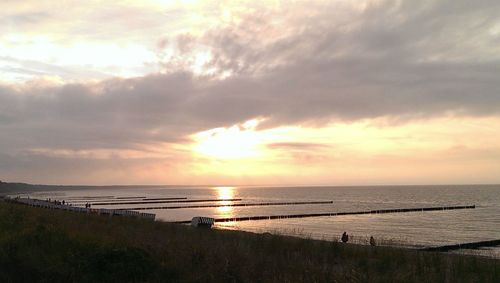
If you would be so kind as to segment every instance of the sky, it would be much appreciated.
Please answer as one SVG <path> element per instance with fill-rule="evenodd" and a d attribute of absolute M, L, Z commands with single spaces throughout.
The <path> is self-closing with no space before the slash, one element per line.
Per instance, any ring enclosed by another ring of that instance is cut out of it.
<path fill-rule="evenodd" d="M 80 1 L 2 0 L 0 4 L 0 180 L 52 184 L 65 184 L 302 185 L 368 185 L 500 183 L 500 12 L 500 0 L 434 0 L 228 1 L 167 0 L 125 1 Z"/>

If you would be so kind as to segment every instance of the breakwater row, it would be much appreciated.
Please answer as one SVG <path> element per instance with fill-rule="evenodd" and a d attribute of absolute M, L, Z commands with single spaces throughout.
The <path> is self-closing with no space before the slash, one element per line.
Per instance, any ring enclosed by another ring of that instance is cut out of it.
<path fill-rule="evenodd" d="M 281 219 L 298 218 L 334 216 L 356 215 L 371 214 L 403 213 L 412 212 L 418 212 L 439 211 L 446 210 L 469 209 L 474 209 L 476 205 L 465 205 L 461 206 L 447 206 L 435 207 L 413 208 L 382 209 L 380 210 L 355 211 L 351 212 L 340 212 L 322 213 L 302 214 L 280 215 L 255 216 L 241 217 L 221 218 L 217 218 L 213 220 L 216 222 L 230 222 L 247 221 L 268 220 Z M 189 221 L 177 221 L 174 223 L 187 224 L 191 223 L 190 219 Z"/>
<path fill-rule="evenodd" d="M 77 205 L 82 204 L 89 203 L 92 205 L 97 205 L 101 204 L 103 205 L 111 203 L 115 204 L 132 203 L 146 203 L 154 201 L 165 201 L 184 200 L 188 198 L 186 197 L 171 197 L 167 198 L 144 198 L 136 199 L 138 198 L 131 199 L 133 198 L 127 199 L 116 198 L 114 199 L 108 199 L 88 200 L 84 201 L 80 200 L 76 201 L 72 201 L 71 203 Z"/>
<path fill-rule="evenodd" d="M 453 250 L 466 249 L 476 249 L 486 247 L 491 247 L 500 246 L 500 240 L 491 240 L 487 241 L 483 241 L 466 243 L 461 243 L 457 244 L 440 246 L 434 247 L 430 247 L 421 249 L 421 250 L 428 251 L 436 251 L 445 252 Z"/>
<path fill-rule="evenodd" d="M 133 201 L 127 202 L 129 201 L 123 202 L 108 202 L 92 203 L 90 204 L 98 206 L 105 205 L 116 205 L 135 204 L 148 204 L 169 203 L 186 203 L 207 202 L 226 202 L 239 201 L 243 200 L 241 198 L 221 199 L 204 199 L 188 200 L 184 198 L 178 200 L 153 201 Z"/>
<path fill-rule="evenodd" d="M 202 205 L 178 206 L 174 206 L 152 207 L 139 207 L 123 208 L 123 210 L 154 210 L 175 209 L 180 209 L 201 208 L 205 208 L 228 207 L 239 207 L 262 206 L 278 206 L 297 205 L 301 205 L 312 204 L 316 205 L 323 204 L 332 204 L 334 201 L 311 201 L 307 202 L 273 202 L 251 203 L 240 203 L 224 204 Z"/>

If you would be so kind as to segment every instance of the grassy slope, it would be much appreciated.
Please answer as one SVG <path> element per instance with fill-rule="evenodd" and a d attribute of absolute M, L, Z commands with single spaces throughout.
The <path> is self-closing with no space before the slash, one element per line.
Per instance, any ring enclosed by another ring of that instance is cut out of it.
<path fill-rule="evenodd" d="M 279 236 L 263 235 L 241 232 L 209 230 L 157 222 L 150 222 L 126 218 L 112 218 L 35 208 L 0 202 L 0 282 L 72 281 L 91 282 L 147 282 L 345 282 L 500 282 L 500 261 L 473 257 L 420 252 L 392 248 L 360 246 Z"/>

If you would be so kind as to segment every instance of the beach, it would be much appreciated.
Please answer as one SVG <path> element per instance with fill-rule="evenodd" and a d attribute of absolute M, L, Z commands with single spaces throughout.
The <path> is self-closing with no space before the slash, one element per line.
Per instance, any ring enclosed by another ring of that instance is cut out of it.
<path fill-rule="evenodd" d="M 374 247 L 277 235 L 215 229 L 201 229 L 188 226 L 123 217 L 112 217 L 39 208 L 0 202 L 0 278 L 3 282 L 49 280 L 53 282 L 64 281 L 94 282 L 98 281 L 115 282 L 425 282 L 497 282 L 500 275 L 500 264 L 498 260 L 481 257 L 438 253 L 387 247 Z"/>
<path fill-rule="evenodd" d="M 83 207 L 88 202 L 94 209 L 125 209 L 145 213 L 155 214 L 156 220 L 168 222 L 189 221 L 195 216 L 211 217 L 217 219 L 228 219 L 264 216 L 259 221 L 233 221 L 217 222 L 216 227 L 220 229 L 235 230 L 260 233 L 272 233 L 331 241 L 339 240 L 342 233 L 346 230 L 351 237 L 350 243 L 367 244 L 370 236 L 374 236 L 381 245 L 411 248 L 424 248 L 447 245 L 500 239 L 500 194 L 500 185 L 430 185 L 428 186 L 385 186 L 339 187 L 330 186 L 314 187 L 295 186 L 291 187 L 197 186 L 135 186 L 81 187 L 75 186 L 59 187 L 55 186 L 39 187 L 30 187 L 34 191 L 22 190 L 10 194 L 26 197 L 66 201 L 77 207 Z M 454 251 L 484 255 L 500 259 L 500 249 L 496 248 Z M 418 211 L 418 208 L 462 206 L 474 204 L 474 209 L 458 210 Z M 417 209 L 417 211 L 405 213 L 374 213 L 353 215 L 354 212 L 393 209 Z M 302 218 L 289 218 L 267 219 L 275 216 L 288 215 L 328 214 L 348 214 Z"/>

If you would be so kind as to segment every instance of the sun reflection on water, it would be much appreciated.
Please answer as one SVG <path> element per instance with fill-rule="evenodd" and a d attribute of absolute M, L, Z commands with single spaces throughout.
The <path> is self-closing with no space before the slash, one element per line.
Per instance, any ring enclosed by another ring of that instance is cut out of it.
<path fill-rule="evenodd" d="M 219 199 L 230 199 L 234 198 L 236 188 L 234 187 L 216 187 L 214 188 L 216 191 L 218 200 Z M 230 217 L 234 217 L 233 211 L 233 207 L 229 206 L 222 206 L 216 208 L 217 213 L 220 214 L 220 217 L 228 218 Z M 222 201 L 218 203 L 221 205 L 228 205 L 232 203 L 231 201 Z"/>

